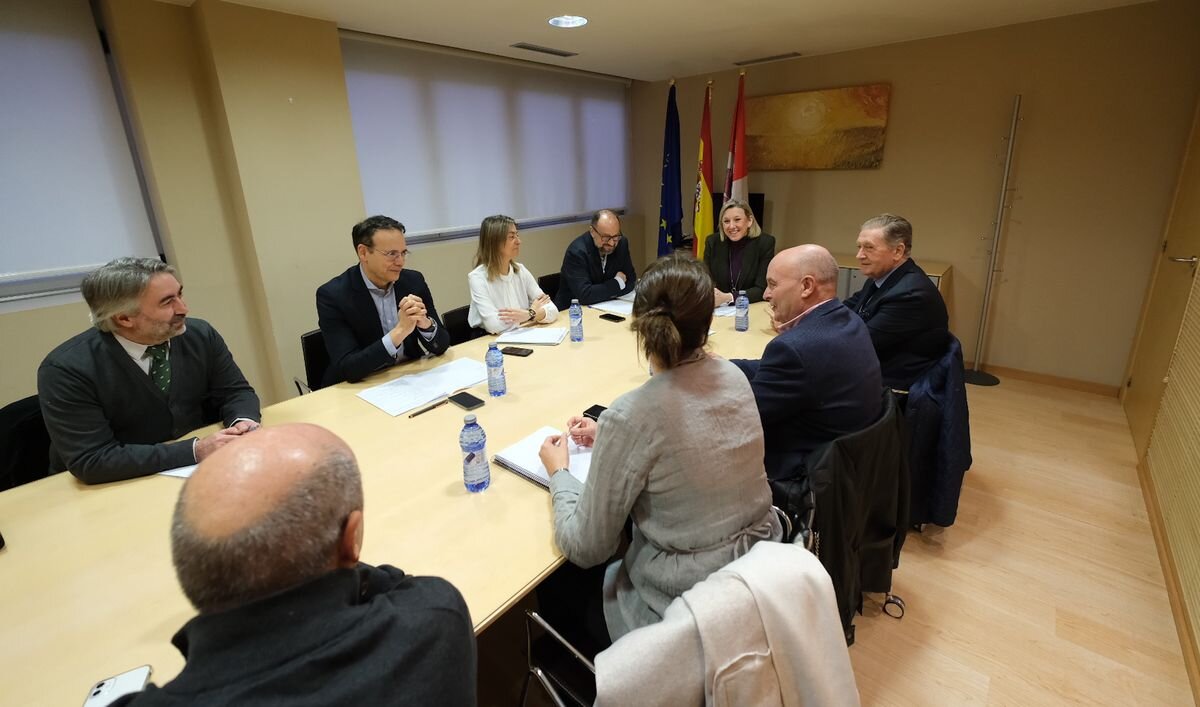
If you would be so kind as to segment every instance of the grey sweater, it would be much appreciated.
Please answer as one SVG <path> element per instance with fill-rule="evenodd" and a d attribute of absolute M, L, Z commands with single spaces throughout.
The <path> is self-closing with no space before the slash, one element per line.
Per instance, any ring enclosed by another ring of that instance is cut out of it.
<path fill-rule="evenodd" d="M 585 568 L 605 561 L 616 551 L 625 520 L 631 513 L 634 523 L 633 540 L 623 559 L 609 566 L 605 581 L 605 617 L 613 640 L 634 629 L 660 621 L 668 603 L 708 575 L 744 553 L 759 539 L 778 539 L 782 532 L 771 507 L 771 495 L 765 473 L 763 431 L 746 377 L 728 361 L 705 358 L 656 375 L 640 387 L 621 396 L 600 416 L 592 461 L 586 486 L 564 472 L 551 477 L 557 545 L 569 560 Z"/>

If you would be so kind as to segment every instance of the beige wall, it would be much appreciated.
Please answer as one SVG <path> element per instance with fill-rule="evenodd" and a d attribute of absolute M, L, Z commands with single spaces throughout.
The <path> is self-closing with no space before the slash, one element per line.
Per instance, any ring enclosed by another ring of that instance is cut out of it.
<path fill-rule="evenodd" d="M 1014 193 L 995 293 L 986 361 L 996 365 L 1110 385 L 1119 385 L 1200 85 L 1200 44 L 1194 41 L 1200 22 L 1200 3 L 1167 0 L 1122 9 L 749 68 L 746 81 L 747 95 L 762 95 L 875 82 L 891 82 L 893 93 L 883 165 L 877 170 L 750 173 L 750 189 L 767 194 L 765 221 L 783 247 L 817 241 L 835 252 L 852 253 L 859 223 L 883 210 L 903 214 L 915 222 L 914 257 L 953 263 L 955 312 L 951 324 L 972 359 L 992 227 L 1014 94 L 1025 96 L 1014 170 Z M 713 133 L 716 181 L 721 184 L 738 73 L 733 71 L 679 79 L 685 212 L 691 198 L 704 81 L 714 78 Z M 645 215 L 647 229 L 656 218 L 666 84 L 635 82 L 633 95 L 634 207 Z"/>

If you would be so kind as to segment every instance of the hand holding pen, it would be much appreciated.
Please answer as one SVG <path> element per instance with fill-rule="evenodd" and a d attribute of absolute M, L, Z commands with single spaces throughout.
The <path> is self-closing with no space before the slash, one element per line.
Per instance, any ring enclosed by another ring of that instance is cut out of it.
<path fill-rule="evenodd" d="M 573 416 L 568 420 L 567 427 L 567 435 L 578 445 L 584 447 L 590 447 L 594 445 L 597 427 L 596 421 L 590 418 L 578 416 Z"/>

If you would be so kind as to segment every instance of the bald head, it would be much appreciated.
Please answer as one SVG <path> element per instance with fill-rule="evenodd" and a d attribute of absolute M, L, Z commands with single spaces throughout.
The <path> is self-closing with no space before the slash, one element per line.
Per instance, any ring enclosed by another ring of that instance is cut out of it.
<path fill-rule="evenodd" d="M 362 483 L 353 454 L 343 441 L 326 429 L 311 425 L 286 425 L 260 429 L 208 456 L 185 484 L 176 506 L 172 530 L 173 557 L 181 587 L 201 612 L 239 605 L 315 578 L 339 566 L 353 565 L 361 545 Z"/>
<path fill-rule="evenodd" d="M 779 325 L 789 322 L 817 304 L 836 296 L 838 273 L 838 268 L 835 258 L 824 248 L 813 243 L 782 250 L 772 259 L 767 271 L 767 287 L 763 297 L 771 304 L 774 322 Z"/>

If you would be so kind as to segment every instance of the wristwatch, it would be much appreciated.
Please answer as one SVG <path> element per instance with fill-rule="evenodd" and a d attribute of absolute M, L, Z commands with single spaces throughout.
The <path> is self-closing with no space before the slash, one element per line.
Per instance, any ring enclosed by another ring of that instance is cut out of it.
<path fill-rule="evenodd" d="M 559 467 L 552 472 L 551 476 L 555 475 L 561 472 L 565 472 L 569 473 L 569 469 L 566 467 Z"/>
<path fill-rule="evenodd" d="M 529 315 L 529 321 L 533 322 L 536 318 L 536 313 L 534 309 L 532 308 L 528 308 L 527 311 Z"/>

